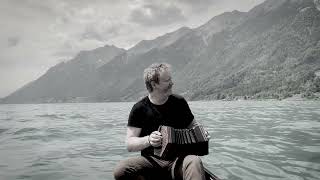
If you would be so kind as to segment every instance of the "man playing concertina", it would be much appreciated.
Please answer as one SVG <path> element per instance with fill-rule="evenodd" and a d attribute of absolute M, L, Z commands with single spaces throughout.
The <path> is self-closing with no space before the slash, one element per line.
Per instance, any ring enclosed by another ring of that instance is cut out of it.
<path fill-rule="evenodd" d="M 129 152 L 141 151 L 141 156 L 129 158 L 120 162 L 114 169 L 114 176 L 116 180 L 121 180 L 144 179 L 150 175 L 158 174 L 162 172 L 168 174 L 173 179 L 175 175 L 174 171 L 177 160 L 177 157 L 169 159 L 159 157 L 153 154 L 155 148 L 161 146 L 161 141 L 162 137 L 158 129 L 160 125 L 170 126 L 177 129 L 191 128 L 197 124 L 186 100 L 181 96 L 172 93 L 172 88 L 173 84 L 171 74 L 171 65 L 164 63 L 155 63 L 144 70 L 144 79 L 146 87 L 148 91 L 148 95 L 139 101 L 133 106 L 129 115 L 127 127 L 126 145 Z M 178 172 L 179 177 L 185 180 L 205 180 L 205 173 L 201 159 L 195 155 L 187 155 L 179 165 Z"/>

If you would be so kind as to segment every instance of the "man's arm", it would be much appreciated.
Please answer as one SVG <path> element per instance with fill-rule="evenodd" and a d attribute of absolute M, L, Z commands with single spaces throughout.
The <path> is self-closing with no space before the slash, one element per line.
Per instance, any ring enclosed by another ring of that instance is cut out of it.
<path fill-rule="evenodd" d="M 149 136 L 139 137 L 141 130 L 141 128 L 131 127 L 128 126 L 127 129 L 126 143 L 127 149 L 129 152 L 140 151 L 150 146 L 149 139 L 148 141 Z"/>
<path fill-rule="evenodd" d="M 149 136 L 139 137 L 139 136 L 141 132 L 141 128 L 132 127 L 128 126 L 127 131 L 126 143 L 127 149 L 129 152 L 140 151 L 150 146 L 157 147 L 161 146 L 161 139 L 162 137 L 160 132 L 159 131 L 155 131 L 150 134 Z"/>

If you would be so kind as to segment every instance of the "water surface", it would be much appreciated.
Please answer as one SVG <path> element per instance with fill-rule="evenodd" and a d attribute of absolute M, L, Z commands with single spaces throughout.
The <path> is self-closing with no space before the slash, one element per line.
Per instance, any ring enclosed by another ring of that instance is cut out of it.
<path fill-rule="evenodd" d="M 124 146 L 127 118 L 133 103 L 89 103 L 67 104 L 50 104 L 0 105 L 0 179 L 7 180 L 15 179 L 50 180 L 85 180 L 89 179 L 102 180 L 111 180 L 113 168 L 118 161 L 127 157 L 136 155 L 139 153 L 128 153 Z M 197 120 L 201 122 L 211 134 L 210 147 L 210 154 L 201 158 L 208 168 L 222 179 L 234 180 L 238 179 L 249 180 L 317 180 L 320 176 L 320 102 L 314 101 L 215 101 L 213 102 L 189 102 L 190 106 Z"/>

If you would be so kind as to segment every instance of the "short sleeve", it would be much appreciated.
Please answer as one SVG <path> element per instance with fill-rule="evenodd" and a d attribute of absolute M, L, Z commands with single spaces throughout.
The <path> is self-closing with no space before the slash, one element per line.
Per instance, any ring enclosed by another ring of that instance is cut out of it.
<path fill-rule="evenodd" d="M 137 104 L 135 104 L 132 108 L 129 115 L 127 126 L 133 127 L 142 128 L 143 123 L 142 121 L 143 119 L 140 106 Z"/>
<path fill-rule="evenodd" d="M 184 116 L 184 118 L 186 122 L 186 125 L 188 125 L 193 121 L 194 117 L 194 115 L 193 115 L 189 106 L 187 102 L 183 97 L 182 99 L 182 103 L 181 101 L 182 105 L 185 118 Z"/>

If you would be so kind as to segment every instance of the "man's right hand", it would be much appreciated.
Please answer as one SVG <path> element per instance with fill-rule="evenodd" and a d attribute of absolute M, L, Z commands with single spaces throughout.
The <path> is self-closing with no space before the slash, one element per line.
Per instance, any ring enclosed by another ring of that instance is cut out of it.
<path fill-rule="evenodd" d="M 162 140 L 162 136 L 160 132 L 159 131 L 155 131 L 151 133 L 148 138 L 150 145 L 154 147 L 158 147 L 161 146 Z"/>

